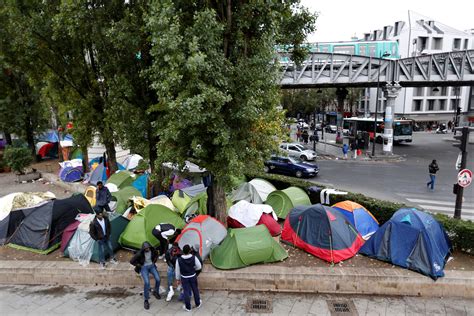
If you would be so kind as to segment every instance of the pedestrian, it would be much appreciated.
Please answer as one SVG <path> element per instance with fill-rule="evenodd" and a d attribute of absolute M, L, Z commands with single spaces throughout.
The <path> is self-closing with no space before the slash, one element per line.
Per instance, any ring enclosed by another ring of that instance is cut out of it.
<path fill-rule="evenodd" d="M 200 297 L 198 286 L 197 276 L 197 272 L 202 269 L 202 265 L 198 258 L 191 253 L 191 248 L 188 244 L 183 247 L 183 255 L 177 259 L 176 267 L 175 269 L 176 279 L 181 282 L 183 288 L 185 305 L 182 307 L 187 311 L 191 311 L 190 295 L 191 291 L 194 297 L 196 308 L 200 308 L 202 304 Z"/>
<path fill-rule="evenodd" d="M 110 192 L 107 187 L 103 185 L 102 181 L 98 181 L 97 183 L 96 196 L 96 203 L 95 210 L 97 211 L 101 211 L 101 212 L 105 209 L 107 212 L 111 212 L 109 205 L 112 196 Z"/>
<path fill-rule="evenodd" d="M 452 125 L 453 125 L 451 120 L 449 121 L 448 122 L 448 130 L 451 131 L 452 129 Z"/>
<path fill-rule="evenodd" d="M 433 160 L 429 166 L 429 170 L 430 182 L 427 183 L 427 187 L 430 187 L 432 191 L 434 188 L 436 178 L 436 174 L 439 169 L 438 165 L 436 161 L 437 160 Z"/>
<path fill-rule="evenodd" d="M 301 138 L 301 131 L 299 127 L 297 129 L 296 136 L 297 142 L 299 142 Z"/>
<path fill-rule="evenodd" d="M 350 146 L 352 151 L 353 151 L 353 158 L 356 159 L 357 157 L 357 142 L 355 137 L 354 136 L 351 140 Z"/>
<path fill-rule="evenodd" d="M 170 247 L 166 253 L 166 262 L 168 266 L 167 273 L 167 280 L 168 292 L 166 300 L 167 302 L 171 301 L 172 298 L 174 294 L 173 283 L 174 278 L 175 280 L 175 268 L 177 259 L 182 255 L 182 253 L 177 242 L 173 242 L 171 247 Z"/>
<path fill-rule="evenodd" d="M 158 239 L 160 243 L 159 246 L 159 258 L 160 260 L 164 258 L 169 245 L 169 239 L 173 239 L 173 240 L 180 234 L 181 230 L 176 230 L 175 226 L 171 224 L 166 223 L 162 223 L 157 225 L 156 225 L 154 229 L 152 231 L 153 236 Z"/>
<path fill-rule="evenodd" d="M 136 270 L 134 271 L 140 271 L 140 273 L 144 283 L 144 307 L 147 311 L 150 306 L 149 302 L 150 292 L 150 279 L 149 275 L 152 274 L 155 280 L 155 286 L 153 294 L 157 300 L 162 299 L 159 293 L 160 285 L 160 277 L 156 266 L 156 262 L 158 258 L 158 253 L 156 249 L 149 243 L 145 241 L 142 245 L 142 248 L 134 255 L 130 261 L 130 264 L 134 265 Z"/>
<path fill-rule="evenodd" d="M 344 159 L 347 159 L 348 157 L 348 155 L 349 147 L 347 143 L 344 143 L 342 148 L 343 156 L 344 154 Z"/>
<path fill-rule="evenodd" d="M 109 254 L 111 263 L 115 264 L 119 263 L 118 262 L 115 257 L 113 250 L 112 244 L 110 240 L 111 231 L 111 227 L 109 219 L 105 217 L 103 211 L 96 211 L 96 216 L 91 222 L 89 228 L 89 233 L 92 239 L 98 242 L 98 246 L 100 267 L 104 270 L 106 266 L 105 261 L 106 257 L 105 250 Z"/>
<path fill-rule="evenodd" d="M 302 136 L 304 144 L 308 144 L 309 134 L 307 130 L 305 129 L 304 131 L 303 129 Z"/>

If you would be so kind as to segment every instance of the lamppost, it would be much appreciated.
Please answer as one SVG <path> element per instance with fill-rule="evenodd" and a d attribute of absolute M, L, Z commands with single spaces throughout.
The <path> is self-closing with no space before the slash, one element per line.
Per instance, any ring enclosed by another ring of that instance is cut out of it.
<path fill-rule="evenodd" d="M 381 57 L 379 60 L 378 74 L 377 77 L 377 85 L 376 98 L 375 107 L 374 126 L 374 134 L 372 150 L 372 156 L 375 156 L 376 132 L 377 134 L 377 119 L 378 107 L 379 97 L 380 77 L 380 71 L 382 59 L 391 55 L 389 54 L 391 53 L 385 52 Z"/>
<path fill-rule="evenodd" d="M 455 87 L 455 106 L 453 107 L 454 109 L 454 124 L 453 122 L 454 128 L 454 135 L 456 135 L 456 126 L 457 128 L 459 124 L 458 120 L 459 120 L 460 111 L 461 109 L 459 105 L 459 101 L 458 97 L 460 92 L 460 87 Z"/>

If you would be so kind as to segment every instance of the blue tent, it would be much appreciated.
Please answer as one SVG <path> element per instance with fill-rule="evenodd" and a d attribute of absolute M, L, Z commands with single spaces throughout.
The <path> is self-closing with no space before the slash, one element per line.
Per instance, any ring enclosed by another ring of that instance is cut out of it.
<path fill-rule="evenodd" d="M 147 198 L 148 196 L 148 183 L 149 175 L 146 173 L 144 173 L 144 174 L 138 177 L 132 184 L 132 186 L 136 188 L 141 193 L 143 197 Z"/>
<path fill-rule="evenodd" d="M 399 266 L 427 275 L 435 280 L 439 277 L 444 276 L 444 266 L 452 250 L 450 241 L 442 225 L 438 222 L 429 214 L 413 208 L 407 209 L 403 208 L 398 210 L 391 219 L 378 229 L 359 251 L 360 253 L 383 261 L 387 261 Z"/>

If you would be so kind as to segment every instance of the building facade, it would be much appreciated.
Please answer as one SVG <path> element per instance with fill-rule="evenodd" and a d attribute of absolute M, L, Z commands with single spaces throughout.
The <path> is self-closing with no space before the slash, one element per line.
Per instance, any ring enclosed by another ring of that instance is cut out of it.
<path fill-rule="evenodd" d="M 379 30 L 364 34 L 364 41 L 396 41 L 398 45 L 400 58 L 469 49 L 474 49 L 474 30 L 466 31 L 460 31 L 436 21 L 411 15 L 410 22 L 396 21 L 393 26 L 386 26 Z M 396 116 L 414 119 L 419 125 L 424 126 L 441 123 L 446 123 L 455 119 L 457 106 L 461 106 L 460 125 L 464 124 L 471 119 L 474 123 L 474 87 L 422 87 L 420 88 L 403 88 L 397 98 L 394 111 Z M 359 112 L 375 112 L 377 88 L 365 89 L 365 94 L 359 105 Z M 383 92 L 379 90 L 379 98 L 376 110 L 381 114 L 384 110 L 384 101 Z"/>

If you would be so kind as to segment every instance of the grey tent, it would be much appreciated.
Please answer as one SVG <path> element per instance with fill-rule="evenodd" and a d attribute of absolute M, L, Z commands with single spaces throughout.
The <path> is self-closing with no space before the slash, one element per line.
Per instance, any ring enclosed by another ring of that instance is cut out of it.
<path fill-rule="evenodd" d="M 266 200 L 269 194 L 277 189 L 269 182 L 263 179 L 255 178 L 248 182 L 242 183 L 232 194 L 232 202 L 236 202 L 241 200 L 245 200 L 251 203 L 258 204 L 263 204 Z"/>
<path fill-rule="evenodd" d="M 192 198 L 204 192 L 206 192 L 206 187 L 203 185 L 205 184 L 198 184 L 193 186 L 181 189 L 181 191 L 182 191 Z"/>

